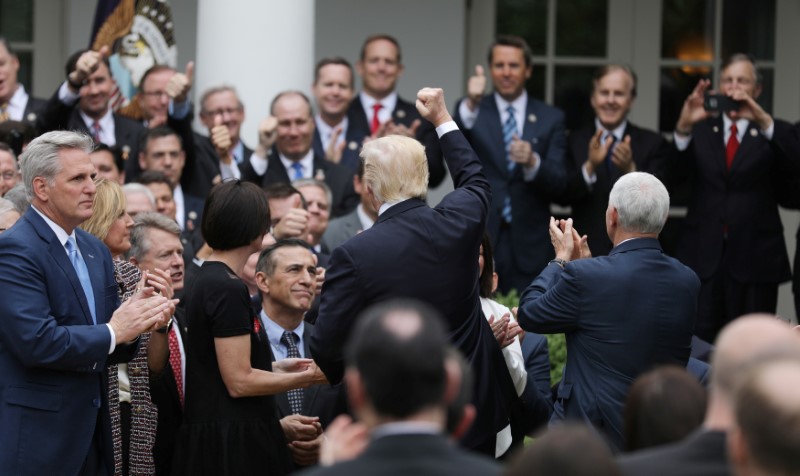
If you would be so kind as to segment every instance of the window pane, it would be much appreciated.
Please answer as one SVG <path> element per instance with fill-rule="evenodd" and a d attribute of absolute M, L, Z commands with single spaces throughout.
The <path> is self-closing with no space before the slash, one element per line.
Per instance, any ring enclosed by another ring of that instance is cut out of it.
<path fill-rule="evenodd" d="M 685 100 L 697 84 L 700 79 L 712 78 L 712 69 L 708 67 L 685 67 L 681 68 L 661 68 L 660 91 L 659 131 L 668 132 L 673 131 L 682 107 Z"/>
<path fill-rule="evenodd" d="M 542 55 L 546 54 L 547 14 L 547 0 L 497 0 L 496 15 L 496 34 L 508 34 L 521 36 L 527 41 L 532 50 L 534 55 Z"/>
<path fill-rule="evenodd" d="M 17 77 L 19 83 L 23 85 L 29 94 L 32 90 L 31 86 L 32 74 L 32 65 L 33 61 L 31 52 L 19 52 L 18 50 L 17 55 L 19 60 L 20 66 Z"/>
<path fill-rule="evenodd" d="M 555 71 L 555 79 L 554 104 L 565 112 L 565 123 L 567 130 L 574 130 L 589 123 L 593 120 L 594 114 L 590 104 L 590 98 L 592 87 L 592 78 L 598 66 L 558 66 Z"/>
<path fill-rule="evenodd" d="M 556 55 L 561 56 L 601 57 L 605 59 L 607 46 L 607 34 L 608 0 L 561 0 L 557 3 L 556 14 Z"/>
<path fill-rule="evenodd" d="M 747 0 L 727 0 L 723 5 L 722 44 L 722 60 L 735 53 L 747 53 L 761 60 L 773 60 L 775 51 L 775 37 L 776 11 L 775 0 L 761 0 L 754 2 Z"/>
<path fill-rule="evenodd" d="M 534 63 L 534 65 L 531 76 L 526 83 L 526 89 L 529 95 L 540 100 L 544 100 L 545 94 L 545 65 L 538 65 Z"/>
<path fill-rule="evenodd" d="M 762 78 L 761 86 L 762 84 L 762 91 L 757 101 L 767 113 L 772 114 L 773 107 L 774 87 L 774 69 L 764 69 L 758 68 Z"/>
<path fill-rule="evenodd" d="M 698 60 L 711 61 L 713 54 L 714 16 L 714 0 L 663 0 L 662 19 L 662 57 L 686 60 Z"/>
<path fill-rule="evenodd" d="M 10 42 L 33 42 L 33 1 L 29 0 L 0 0 L 0 34 Z"/>

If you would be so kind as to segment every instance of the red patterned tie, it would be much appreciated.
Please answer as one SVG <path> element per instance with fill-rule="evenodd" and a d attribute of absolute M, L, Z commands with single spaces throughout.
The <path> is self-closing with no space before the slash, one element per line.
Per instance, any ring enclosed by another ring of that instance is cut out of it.
<path fill-rule="evenodd" d="M 373 115 L 370 126 L 371 134 L 375 134 L 380 125 L 380 122 L 378 114 L 380 109 L 384 108 L 380 103 L 376 103 L 372 106 L 373 110 Z"/>
<path fill-rule="evenodd" d="M 734 157 L 738 148 L 740 144 L 738 138 L 738 132 L 737 128 L 736 123 L 732 123 L 730 129 L 730 136 L 727 142 L 726 151 L 726 161 L 727 169 L 730 170 Z"/>
<path fill-rule="evenodd" d="M 180 347 L 178 340 L 176 325 L 173 325 L 168 334 L 169 362 L 172 369 L 176 385 L 181 406 L 183 407 L 184 403 L 184 394 L 182 372 Z"/>
<path fill-rule="evenodd" d="M 95 143 L 95 144 L 99 144 L 101 141 L 100 135 L 101 129 L 99 122 L 95 121 L 94 122 L 92 126 L 92 136 Z"/>

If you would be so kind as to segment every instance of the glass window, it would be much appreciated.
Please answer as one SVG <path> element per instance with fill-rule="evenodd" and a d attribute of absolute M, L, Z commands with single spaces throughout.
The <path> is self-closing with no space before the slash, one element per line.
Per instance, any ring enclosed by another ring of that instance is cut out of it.
<path fill-rule="evenodd" d="M 775 0 L 761 0 L 757 2 L 746 0 L 727 0 L 724 4 L 723 17 L 721 55 L 722 60 L 735 53 L 748 53 L 758 60 L 774 60 L 775 48 L 776 9 Z"/>
<path fill-rule="evenodd" d="M 594 113 L 591 107 L 590 99 L 592 88 L 592 79 L 597 66 L 558 66 L 555 70 L 555 79 L 554 104 L 565 112 L 565 124 L 567 130 L 574 130 L 590 123 L 594 117 Z"/>
<path fill-rule="evenodd" d="M 712 77 L 712 69 L 708 67 L 695 67 L 685 66 L 673 68 L 662 68 L 660 78 L 660 104 L 659 127 L 660 131 L 673 131 L 684 102 L 697 84 L 700 79 L 707 79 Z"/>
<path fill-rule="evenodd" d="M 526 83 L 526 89 L 529 95 L 540 100 L 544 100 L 545 96 L 545 65 L 537 65 L 535 61 L 531 76 Z"/>
<path fill-rule="evenodd" d="M 714 15 L 714 0 L 663 0 L 662 9 L 662 58 L 672 58 L 686 61 L 695 60 L 712 61 L 714 47 L 713 42 L 715 16 Z"/>
<path fill-rule="evenodd" d="M 556 14 L 556 56 L 605 57 L 607 48 L 607 34 L 608 0 L 562 0 L 557 3 Z"/>
<path fill-rule="evenodd" d="M 33 2 L 30 0 L 0 0 L 0 33 L 8 42 L 24 42 L 28 43 L 33 41 Z"/>
<path fill-rule="evenodd" d="M 522 36 L 528 43 L 532 50 L 534 55 L 546 55 L 547 23 L 547 0 L 497 0 L 496 9 L 496 33 Z"/>
<path fill-rule="evenodd" d="M 20 66 L 17 77 L 19 83 L 22 84 L 29 93 L 32 91 L 32 69 L 33 61 L 31 52 L 17 52 Z"/>

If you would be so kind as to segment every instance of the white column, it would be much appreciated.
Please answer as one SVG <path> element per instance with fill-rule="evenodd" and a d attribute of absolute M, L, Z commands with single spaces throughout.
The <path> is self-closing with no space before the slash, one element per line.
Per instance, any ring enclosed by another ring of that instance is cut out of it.
<path fill-rule="evenodd" d="M 198 4 L 197 49 L 194 91 L 196 108 L 199 114 L 199 99 L 205 89 L 222 84 L 232 85 L 236 88 L 245 106 L 245 120 L 241 132 L 242 140 L 251 147 L 256 146 L 258 122 L 269 114 L 269 103 L 276 94 L 287 89 L 297 89 L 308 94 L 313 80 L 315 30 L 314 25 L 315 0 L 280 1 L 276 0 L 200 0 Z"/>

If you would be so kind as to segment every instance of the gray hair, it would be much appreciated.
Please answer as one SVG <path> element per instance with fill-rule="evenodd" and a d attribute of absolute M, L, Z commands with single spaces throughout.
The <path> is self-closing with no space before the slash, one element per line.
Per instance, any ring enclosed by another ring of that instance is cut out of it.
<path fill-rule="evenodd" d="M 18 211 L 14 203 L 10 201 L 3 198 L 0 198 L 0 215 L 1 215 L 9 211 Z"/>
<path fill-rule="evenodd" d="M 329 186 L 323 181 L 318 180 L 314 179 L 307 179 L 298 179 L 292 182 L 291 184 L 294 188 L 298 190 L 303 187 L 315 186 L 323 190 L 327 196 L 329 209 L 333 207 L 333 195 L 331 190 Z"/>
<path fill-rule="evenodd" d="M 155 209 L 156 205 L 156 201 L 155 197 L 151 191 L 148 187 L 142 184 L 138 183 L 129 183 L 122 186 L 123 193 L 127 196 L 129 195 L 142 194 L 146 196 L 154 208 Z"/>
<path fill-rule="evenodd" d="M 18 183 L 5 194 L 3 198 L 13 203 L 17 211 L 22 215 L 25 213 L 30 206 L 30 202 L 28 198 L 24 184 Z"/>
<path fill-rule="evenodd" d="M 56 175 L 62 170 L 59 158 L 60 151 L 66 149 L 77 149 L 89 153 L 93 150 L 93 141 L 91 137 L 82 133 L 70 131 L 53 131 L 42 135 L 30 142 L 25 151 L 20 155 L 21 172 L 27 198 L 30 202 L 34 197 L 33 182 L 36 177 L 41 177 L 52 185 Z"/>
<path fill-rule="evenodd" d="M 641 233 L 660 233 L 666 221 L 669 210 L 669 195 L 663 183 L 651 174 L 640 172 L 633 172 L 622 176 L 614 185 L 609 196 L 609 205 L 617 210 L 619 217 L 619 227 L 625 231 Z"/>
<path fill-rule="evenodd" d="M 144 212 L 137 215 L 134 220 L 134 227 L 132 228 L 130 237 L 131 247 L 125 255 L 125 259 L 135 258 L 140 261 L 144 255 L 150 251 L 151 243 L 149 239 L 148 230 L 153 229 L 161 230 L 180 238 L 181 232 L 177 223 L 173 220 L 157 212 Z"/>

